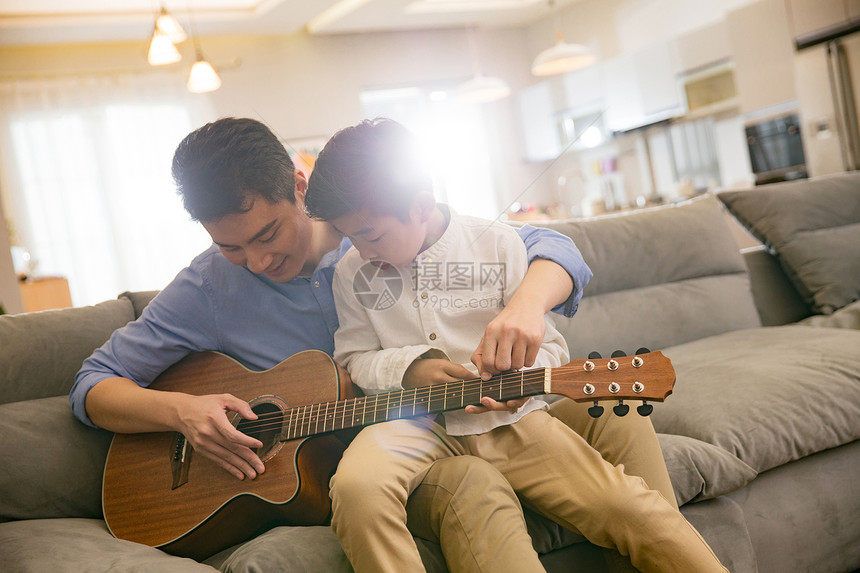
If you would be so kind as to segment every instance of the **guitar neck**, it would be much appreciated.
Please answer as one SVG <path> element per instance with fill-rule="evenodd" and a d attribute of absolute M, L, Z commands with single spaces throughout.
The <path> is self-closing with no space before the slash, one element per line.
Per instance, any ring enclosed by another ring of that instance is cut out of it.
<path fill-rule="evenodd" d="M 487 396 L 499 402 L 541 394 L 560 394 L 578 402 L 588 402 L 602 400 L 642 400 L 663 401 L 672 391 L 675 379 L 675 373 L 670 361 L 660 351 L 636 356 L 615 359 L 575 360 L 556 368 L 538 368 L 498 374 L 487 380 L 477 378 L 338 401 L 307 405 L 288 409 L 277 414 L 281 441 L 300 438 L 392 420 L 461 409 L 469 405 L 479 405 L 481 397 Z"/>
<path fill-rule="evenodd" d="M 282 441 L 300 438 L 392 420 L 461 409 L 469 405 L 480 405 L 481 397 L 488 396 L 500 402 L 517 398 L 549 393 L 549 367 L 498 374 L 487 380 L 477 378 L 337 401 L 292 408 L 284 412 L 283 424 L 280 437 Z"/>

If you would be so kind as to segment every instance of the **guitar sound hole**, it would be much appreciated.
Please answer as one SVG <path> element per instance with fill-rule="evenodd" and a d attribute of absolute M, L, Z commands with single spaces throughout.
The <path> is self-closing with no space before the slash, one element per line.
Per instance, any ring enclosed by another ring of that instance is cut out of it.
<path fill-rule="evenodd" d="M 276 454 L 282 445 L 279 440 L 283 419 L 283 411 L 277 404 L 270 402 L 261 402 L 257 403 L 251 402 L 252 410 L 258 415 L 258 420 L 249 420 L 242 418 L 236 427 L 240 431 L 261 441 L 264 445 L 256 450 L 257 455 L 265 462 Z"/>

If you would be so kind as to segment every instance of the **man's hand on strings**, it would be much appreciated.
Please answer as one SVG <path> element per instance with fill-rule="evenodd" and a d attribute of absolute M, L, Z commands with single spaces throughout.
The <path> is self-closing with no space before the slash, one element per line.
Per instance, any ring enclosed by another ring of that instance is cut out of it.
<path fill-rule="evenodd" d="M 248 403 L 230 394 L 197 396 L 184 395 L 179 411 L 183 434 L 197 452 L 208 458 L 240 480 L 246 477 L 252 479 L 265 471 L 265 466 L 254 450 L 263 446 L 260 441 L 236 429 L 230 422 L 228 415 L 232 411 L 249 420 L 256 420 L 257 416 Z"/>

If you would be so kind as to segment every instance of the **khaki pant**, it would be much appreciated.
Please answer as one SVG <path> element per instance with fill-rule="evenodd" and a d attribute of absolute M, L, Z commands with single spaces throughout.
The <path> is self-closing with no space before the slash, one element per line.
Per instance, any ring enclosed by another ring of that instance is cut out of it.
<path fill-rule="evenodd" d="M 702 539 L 665 496 L 647 487 L 642 478 L 626 475 L 620 464 L 626 463 L 662 489 L 669 484 L 651 425 L 631 417 L 592 421 L 580 406 L 565 400 L 553 406 L 553 413 L 574 428 L 577 432 L 545 412 L 533 412 L 515 424 L 475 436 L 451 437 L 432 419 L 400 420 L 364 428 L 349 447 L 332 481 L 333 526 L 356 572 L 419 571 L 424 570 L 407 525 L 407 497 L 415 490 L 409 513 L 414 530 L 423 525 L 438 537 L 451 571 L 542 571 L 530 542 L 516 498 L 508 491 L 511 487 L 527 505 L 568 528 L 578 531 L 598 546 L 618 549 L 641 571 L 694 572 L 726 571 Z M 495 466 L 497 474 L 476 463 L 466 472 L 464 464 L 431 466 L 435 460 L 472 454 Z M 606 461 L 588 441 L 601 445 L 618 466 Z"/>

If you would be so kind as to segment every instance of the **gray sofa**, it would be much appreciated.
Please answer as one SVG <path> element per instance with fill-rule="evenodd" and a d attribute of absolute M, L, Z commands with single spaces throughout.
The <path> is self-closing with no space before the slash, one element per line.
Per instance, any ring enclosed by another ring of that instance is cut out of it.
<path fill-rule="evenodd" d="M 574 319 L 556 319 L 576 358 L 596 350 L 606 356 L 616 349 L 659 348 L 672 359 L 678 377 L 673 394 L 652 415 L 682 512 L 699 530 L 732 573 L 836 573 L 860 569 L 860 492 L 854 484 L 860 475 L 860 205 L 860 176 L 852 175 L 697 198 L 686 203 L 589 220 L 546 223 L 574 238 L 595 273 Z M 199 563 L 111 537 L 101 517 L 100 490 L 104 460 L 112 434 L 83 426 L 72 417 L 66 395 L 81 361 L 113 331 L 137 316 L 154 293 L 128 293 L 91 307 L 0 317 L 0 569 L 7 571 L 351 571 L 329 527 L 280 527 Z M 583 539 L 527 511 L 533 541 L 549 571 L 604 571 L 602 552 Z M 767 245 L 739 253 L 723 203 Z M 417 539 L 429 571 L 445 571 L 444 560 L 435 544 Z M 792 250 L 797 241 L 826 250 L 798 269 Z"/>

